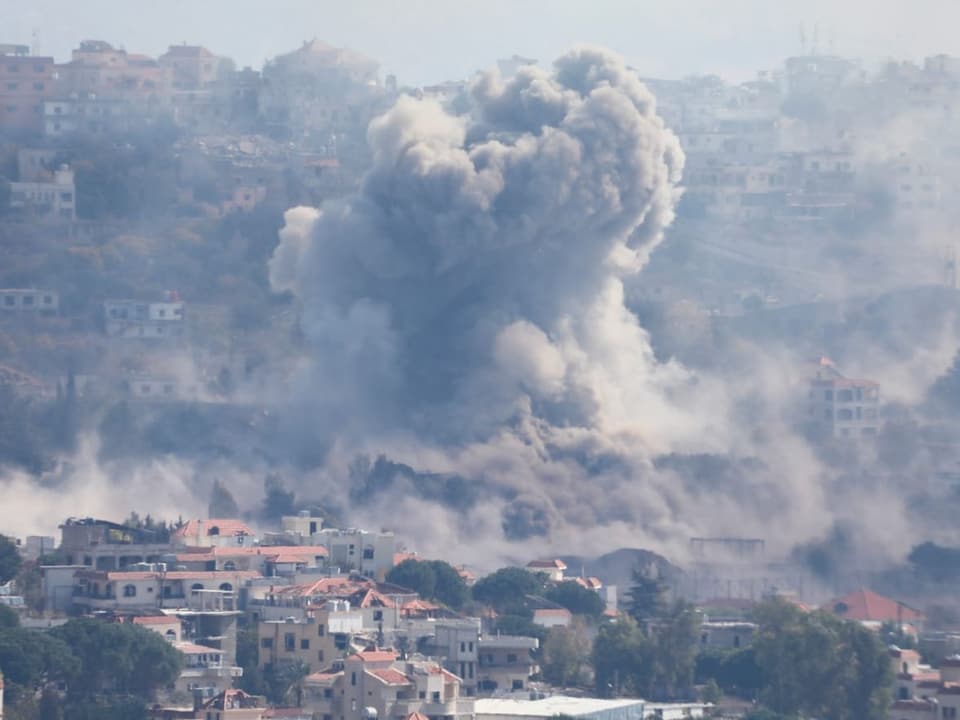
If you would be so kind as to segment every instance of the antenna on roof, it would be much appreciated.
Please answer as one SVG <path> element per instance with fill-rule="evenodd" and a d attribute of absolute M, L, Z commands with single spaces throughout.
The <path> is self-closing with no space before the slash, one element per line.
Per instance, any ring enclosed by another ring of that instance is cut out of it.
<path fill-rule="evenodd" d="M 40 33 L 39 28 L 34 28 L 32 31 L 32 41 L 31 54 L 35 56 L 39 55 L 40 49 Z"/>

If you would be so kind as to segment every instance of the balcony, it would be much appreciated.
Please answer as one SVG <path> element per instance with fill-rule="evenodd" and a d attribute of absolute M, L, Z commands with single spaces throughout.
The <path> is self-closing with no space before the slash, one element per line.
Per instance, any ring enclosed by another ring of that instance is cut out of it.
<path fill-rule="evenodd" d="M 204 666 L 184 667 L 179 677 L 192 679 L 199 678 L 235 678 L 242 677 L 243 673 L 243 668 L 234 666 L 212 665 Z"/>

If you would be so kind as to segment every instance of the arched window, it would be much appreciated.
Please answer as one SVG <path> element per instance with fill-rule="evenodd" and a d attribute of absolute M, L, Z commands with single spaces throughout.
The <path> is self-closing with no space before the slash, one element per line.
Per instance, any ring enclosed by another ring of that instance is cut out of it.
<path fill-rule="evenodd" d="M 168 629 L 165 633 L 165 639 L 171 642 L 176 641 L 176 632 L 172 629 Z"/>
<path fill-rule="evenodd" d="M 204 589 L 204 586 L 200 583 L 194 583 L 191 587 L 191 591 L 193 592 L 200 591 Z"/>
<path fill-rule="evenodd" d="M 131 584 L 124 585 L 123 593 L 124 597 L 135 597 L 137 593 L 135 585 Z"/>
<path fill-rule="evenodd" d="M 233 561 L 226 561 L 223 566 L 223 571 L 236 571 L 236 563 Z"/>
<path fill-rule="evenodd" d="M 219 587 L 220 591 L 230 592 L 233 590 L 232 585 L 229 583 L 222 583 Z"/>

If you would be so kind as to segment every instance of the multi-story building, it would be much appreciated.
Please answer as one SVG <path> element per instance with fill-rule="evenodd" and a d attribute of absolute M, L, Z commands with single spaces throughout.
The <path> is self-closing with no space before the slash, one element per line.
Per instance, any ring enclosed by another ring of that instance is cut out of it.
<path fill-rule="evenodd" d="M 232 687 L 234 679 L 242 676 L 243 672 L 242 668 L 227 662 L 221 650 L 192 642 L 182 641 L 172 645 L 186 657 L 183 667 L 174 685 L 175 692 L 188 693 L 192 696 L 198 695 L 212 697 Z"/>
<path fill-rule="evenodd" d="M 159 65 L 168 73 L 171 88 L 175 91 L 202 90 L 208 88 L 216 81 L 222 60 L 207 49 L 201 46 L 192 46 L 185 44 L 170 46 L 167 52 L 158 58 Z"/>
<path fill-rule="evenodd" d="M 115 611 L 129 611 L 165 608 L 174 610 L 189 607 L 204 609 L 206 602 L 220 611 L 236 612 L 236 597 L 246 581 L 260 576 L 255 571 L 212 572 L 167 570 L 162 566 L 152 570 L 114 571 L 102 571 L 86 569 L 76 571 L 73 604 L 88 611 L 106 610 Z"/>
<path fill-rule="evenodd" d="M 319 671 L 350 652 L 352 639 L 363 630 L 362 614 L 351 610 L 347 601 L 333 600 L 320 606 L 307 609 L 305 616 L 299 618 L 291 617 L 281 620 L 261 620 L 257 623 L 259 646 L 259 660 L 261 669 L 286 663 L 300 663 L 314 671 Z"/>
<path fill-rule="evenodd" d="M 503 691 L 518 691 L 527 689 L 530 678 L 540 670 L 534 658 L 534 653 L 539 647 L 539 641 L 533 637 L 500 635 L 480 637 L 478 644 L 477 690 L 479 695 L 488 695 Z"/>
<path fill-rule="evenodd" d="M 373 718 L 380 720 L 406 720 L 410 718 L 445 718 L 449 720 L 469 720 L 473 717 L 475 699 L 460 696 L 460 679 L 434 662 L 421 659 L 398 660 L 393 650 L 368 650 L 350 656 L 330 671 L 311 675 L 305 679 L 305 706 L 322 720 L 362 720 Z"/>
<path fill-rule="evenodd" d="M 831 360 L 821 357 L 809 382 L 808 403 L 808 420 L 824 427 L 831 436 L 841 438 L 856 438 L 876 435 L 879 428 L 879 384 L 870 380 L 848 378 L 841 374 Z"/>
<path fill-rule="evenodd" d="M 440 658 L 447 669 L 461 677 L 463 693 L 468 696 L 475 695 L 478 684 L 478 675 L 477 668 L 479 657 L 479 644 L 481 636 L 481 621 L 477 618 L 465 618 L 444 620 L 436 622 L 434 638 L 429 651 L 433 655 Z"/>
<path fill-rule="evenodd" d="M 0 131 L 35 134 L 39 134 L 43 127 L 43 102 L 54 95 L 56 82 L 54 61 L 52 57 L 31 56 L 29 47 L 18 45 L 0 45 Z"/>
<path fill-rule="evenodd" d="M 109 300 L 104 303 L 105 329 L 108 336 L 130 339 L 158 339 L 181 338 L 185 336 L 185 304 L 172 294 L 165 302 L 144 302 L 133 300 Z"/>
<path fill-rule="evenodd" d="M 47 315 L 56 315 L 59 309 L 59 294 L 49 290 L 25 289 L 0 289 L 0 312 L 14 312 Z"/>
<path fill-rule="evenodd" d="M 396 546 L 394 534 L 390 532 L 377 533 L 359 529 L 346 529 L 324 528 L 320 518 L 310 517 L 308 513 L 295 516 L 286 516 L 281 519 L 281 528 L 284 536 L 292 538 L 301 544 L 322 545 L 328 549 L 329 563 L 345 571 L 356 571 L 367 576 L 382 580 L 393 566 Z"/>
<path fill-rule="evenodd" d="M 121 524 L 90 518 L 79 519 L 69 518 L 60 526 L 61 538 L 60 551 L 66 558 L 66 563 L 101 570 L 121 570 L 137 563 L 152 563 L 161 562 L 164 556 L 171 552 L 170 546 L 154 531 L 129 527 Z"/>
<path fill-rule="evenodd" d="M 12 210 L 34 218 L 62 222 L 73 222 L 76 218 L 76 191 L 73 172 L 67 165 L 62 165 L 59 169 L 55 170 L 49 180 L 41 181 L 16 182 L 10 183 L 10 194 L 9 205 Z"/>

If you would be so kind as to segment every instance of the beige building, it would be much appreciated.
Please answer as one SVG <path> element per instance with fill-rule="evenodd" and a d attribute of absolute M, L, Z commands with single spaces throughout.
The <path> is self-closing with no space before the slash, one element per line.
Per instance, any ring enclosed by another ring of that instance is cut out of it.
<path fill-rule="evenodd" d="M 879 413 L 880 391 L 879 384 L 871 380 L 846 378 L 829 359 L 821 357 L 809 382 L 808 401 L 808 417 L 810 421 L 820 424 L 832 437 L 852 439 L 877 435 L 880 423 Z"/>
<path fill-rule="evenodd" d="M 283 620 L 261 620 L 257 623 L 259 647 L 259 664 L 262 669 L 279 664 L 299 662 L 309 667 L 311 671 L 319 671 L 350 652 L 352 638 L 362 632 L 362 618 L 360 614 L 349 610 L 349 604 L 343 601 L 329 601 L 324 606 L 306 609 L 306 618 L 291 618 Z"/>
<path fill-rule="evenodd" d="M 434 662 L 420 659 L 398 660 L 395 652 L 390 650 L 369 650 L 347 657 L 341 666 L 331 671 L 307 676 L 305 683 L 305 704 L 319 720 L 362 720 L 366 718 L 381 720 L 405 720 L 413 715 L 418 718 L 445 718 L 449 720 L 472 720 L 474 713 L 474 699 L 460 697 L 460 679 Z"/>

